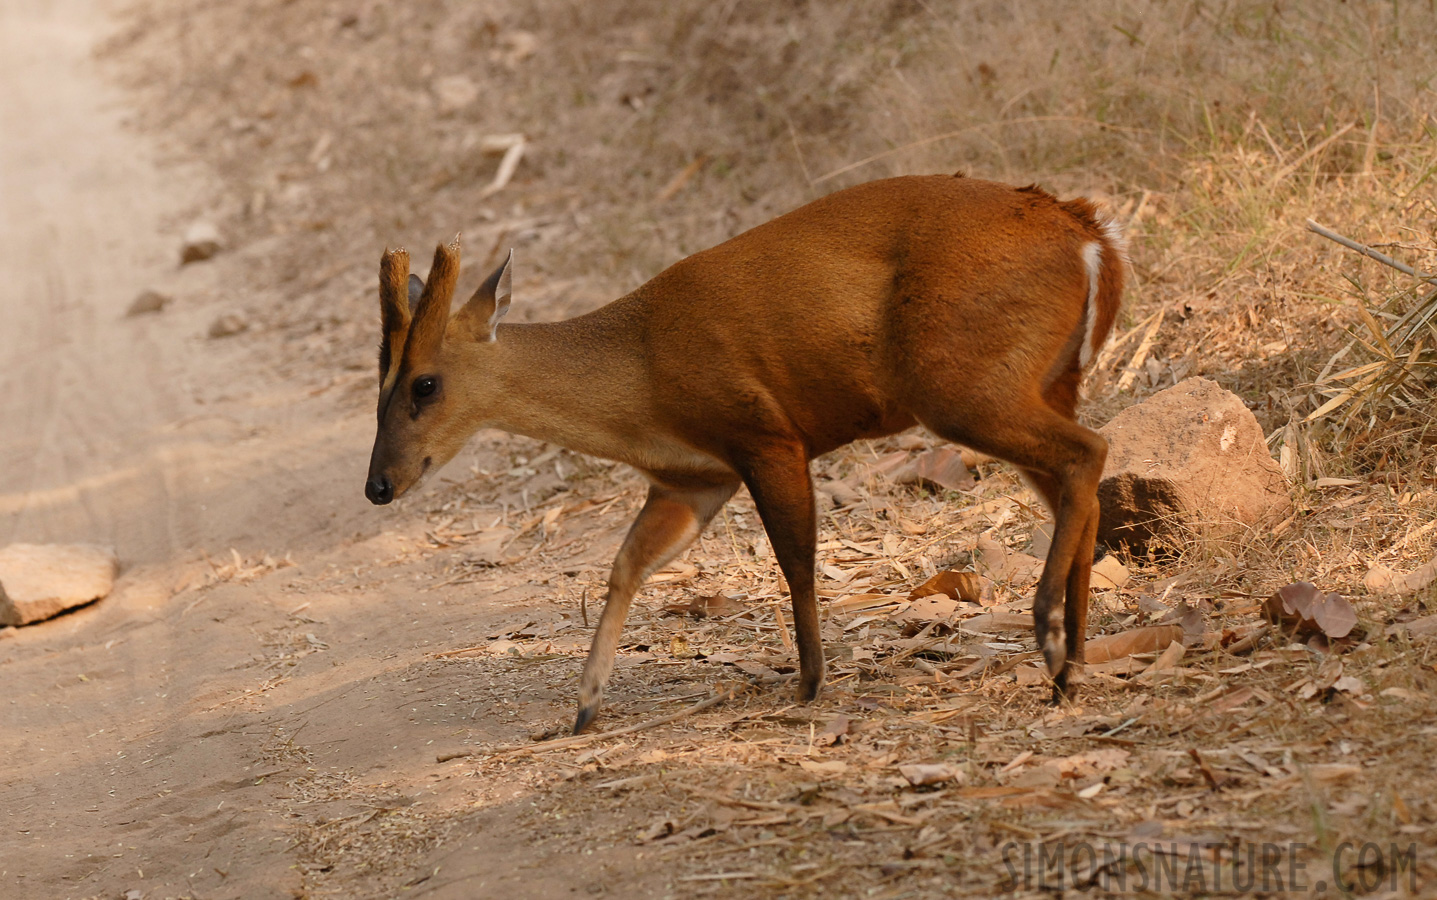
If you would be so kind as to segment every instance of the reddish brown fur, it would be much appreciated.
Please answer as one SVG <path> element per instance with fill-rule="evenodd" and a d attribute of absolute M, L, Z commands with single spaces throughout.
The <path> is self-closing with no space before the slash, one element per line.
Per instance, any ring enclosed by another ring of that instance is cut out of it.
<path fill-rule="evenodd" d="M 589 315 L 558 324 L 502 326 L 495 341 L 473 325 L 509 299 L 477 294 L 436 342 L 421 302 L 387 414 L 383 397 L 371 479 L 391 479 L 400 494 L 423 473 L 419 458 L 443 463 L 479 426 L 491 425 L 632 463 L 654 484 L 611 574 L 609 597 L 581 683 L 579 729 L 595 716 L 631 598 L 646 576 L 686 546 L 741 483 L 750 488 L 792 594 L 805 700 L 817 695 L 825 673 L 813 579 L 816 522 L 808 460 L 858 438 L 890 434 L 920 422 L 938 435 L 1013 462 L 1025 472 L 1055 513 L 1055 535 L 1035 601 L 1035 629 L 1059 691 L 1067 686 L 1067 662 L 1081 662 L 1090 563 L 1097 520 L 1096 487 L 1107 447 L 1100 437 L 1075 423 L 1089 287 L 1083 247 L 1100 244 L 1093 343 L 1101 344 L 1112 326 L 1122 288 L 1121 250 L 1088 200 L 1060 202 L 1044 191 L 936 175 L 874 182 L 836 193 L 679 262 L 633 293 Z M 444 379 L 444 398 L 425 407 L 397 401 L 425 371 Z M 449 301 L 432 274 L 424 296 Z"/>

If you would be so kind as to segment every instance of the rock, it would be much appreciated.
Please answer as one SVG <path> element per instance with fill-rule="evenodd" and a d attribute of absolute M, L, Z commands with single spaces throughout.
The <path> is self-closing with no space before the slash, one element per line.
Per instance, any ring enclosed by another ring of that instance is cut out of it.
<path fill-rule="evenodd" d="M 1178 544 L 1193 537 L 1213 539 L 1232 538 L 1257 525 L 1274 524 L 1293 512 L 1288 484 L 1277 462 L 1270 456 L 1262 429 L 1240 398 L 1211 381 L 1194 376 L 1122 412 L 1100 430 L 1110 446 L 1099 494 L 1101 510 L 1097 540 L 1109 546 L 1145 547 L 1156 541 Z"/>
<path fill-rule="evenodd" d="M 432 87 L 437 103 L 437 111 L 441 116 L 450 115 L 468 106 L 480 97 L 480 88 L 474 81 L 463 74 L 438 78 L 434 80 Z"/>
<path fill-rule="evenodd" d="M 52 617 L 69 609 L 92 602 L 107 595 L 112 588 L 119 564 L 112 549 L 93 545 L 49 545 L 13 544 L 0 551 L 0 625 L 25 625 Z"/>
<path fill-rule="evenodd" d="M 134 316 L 159 312 L 172 301 L 172 297 L 154 290 L 145 290 L 138 295 L 127 310 L 126 316 Z"/>
<path fill-rule="evenodd" d="M 181 265 L 211 258 L 219 252 L 222 247 L 219 231 L 213 224 L 205 222 L 197 222 L 188 227 L 184 235 L 181 253 Z"/>
<path fill-rule="evenodd" d="M 229 313 L 220 316 L 213 321 L 208 330 L 208 336 L 213 339 L 223 338 L 241 333 L 247 330 L 249 326 L 247 321 L 239 314 Z"/>

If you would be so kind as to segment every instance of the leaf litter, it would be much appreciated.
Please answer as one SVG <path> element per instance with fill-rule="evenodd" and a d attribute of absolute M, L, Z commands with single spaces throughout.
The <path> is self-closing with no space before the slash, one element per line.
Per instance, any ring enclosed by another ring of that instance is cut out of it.
<path fill-rule="evenodd" d="M 1002 473 L 988 473 L 973 489 L 969 506 L 938 502 L 924 487 L 891 482 L 881 472 L 901 469 L 903 450 L 878 451 L 876 464 L 853 447 L 820 461 L 820 481 L 860 485 L 876 514 L 840 509 L 825 516 L 820 543 L 821 594 L 831 682 L 818 704 L 794 705 L 788 692 L 798 665 L 786 619 L 786 599 L 750 501 L 740 495 L 721 524 L 642 595 L 630 620 L 604 717 L 625 734 L 541 753 L 549 770 L 473 739 L 461 740 L 466 774 L 479 778 L 523 777 L 537 786 L 536 814 L 577 815 L 615 801 L 648 808 L 658 789 L 689 798 L 682 815 L 661 815 L 636 834 L 611 836 L 681 862 L 685 886 L 701 895 L 741 881 L 765 896 L 854 882 L 876 885 L 926 874 L 979 890 L 997 887 L 1004 841 L 1104 840 L 1142 828 L 1180 848 L 1196 833 L 1220 836 L 1226 847 L 1261 843 L 1302 808 L 1343 803 L 1365 816 L 1382 807 L 1361 760 L 1382 746 L 1378 734 L 1354 732 L 1355 717 L 1380 711 L 1389 720 L 1424 728 L 1432 706 L 1404 674 L 1402 642 L 1437 635 L 1418 614 L 1384 632 L 1382 643 L 1360 643 L 1341 603 L 1316 588 L 1279 591 L 1266 601 L 1169 573 L 1161 563 L 1109 555 L 1122 582 L 1095 580 L 1086 671 L 1077 703 L 1055 708 L 1032 634 L 1031 589 L 1042 562 L 1020 550 L 1040 523 L 1032 497 Z M 692 714 L 635 715 L 624 698 L 656 693 L 713 703 Z M 588 647 L 578 642 L 540 671 L 524 670 L 517 691 L 579 668 Z M 596 565 L 583 583 L 562 592 L 598 594 L 604 569 Z M 536 635 L 517 642 L 521 653 L 554 650 L 554 642 Z M 563 563 L 541 549 L 514 573 Z M 1292 738 L 1312 729 L 1314 715 L 1341 739 Z M 588 833 L 547 841 L 556 850 L 599 839 Z M 1381 832 L 1395 839 L 1422 825 L 1396 822 Z M 1423 793 L 1399 799 L 1427 811 Z M 1267 617 L 1285 601 L 1276 624 Z"/>

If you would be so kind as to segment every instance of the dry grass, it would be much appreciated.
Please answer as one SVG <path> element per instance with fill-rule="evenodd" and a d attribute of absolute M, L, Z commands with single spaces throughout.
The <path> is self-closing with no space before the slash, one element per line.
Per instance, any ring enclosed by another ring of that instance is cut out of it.
<path fill-rule="evenodd" d="M 552 825 L 624 796 L 625 809 L 660 823 L 645 840 L 692 894 L 742 889 L 762 896 L 930 896 L 940 884 L 979 894 L 999 887 L 1007 840 L 1134 839 L 1157 822 L 1167 835 L 1310 842 L 1314 860 L 1345 839 L 1418 842 L 1429 887 L 1436 806 L 1428 758 L 1409 749 L 1430 734 L 1433 642 L 1391 626 L 1432 611 L 1433 589 L 1405 602 L 1364 596 L 1361 578 L 1375 561 L 1403 570 L 1437 553 L 1432 370 L 1415 365 L 1401 388 L 1346 420 L 1305 421 L 1335 391 L 1329 376 L 1383 355 L 1369 323 L 1418 303 L 1402 275 L 1306 232 L 1309 217 L 1429 272 L 1437 270 L 1437 11 L 1431 3 L 1278 4 L 1245 0 L 1217 3 L 798 3 L 521 0 L 495 3 L 145 2 L 106 52 L 148 98 L 144 121 L 214 168 L 223 191 L 207 209 L 254 258 L 251 340 L 283 339 L 287 373 L 319 390 L 344 388 L 356 415 L 366 415 L 374 335 L 373 264 L 384 245 L 421 246 L 464 230 L 474 281 L 502 246 L 519 248 L 516 315 L 552 319 L 597 306 L 679 258 L 835 187 L 899 172 L 955 170 L 1108 198 L 1129 225 L 1136 279 L 1118 337 L 1089 388 L 1093 422 L 1191 374 L 1213 378 L 1249 403 L 1293 481 L 1299 513 L 1278 532 L 1192 549 L 1175 560 L 1132 560 L 1134 587 L 1102 598 L 1094 629 L 1131 627 L 1180 575 L 1167 600 L 1206 605 L 1210 632 L 1254 625 L 1253 598 L 1299 577 L 1355 597 L 1367 634 L 1335 654 L 1271 638 L 1244 657 L 1194 647 L 1175 678 L 1097 680 L 1078 708 L 1053 711 L 1017 670 L 954 681 L 973 642 L 912 653 L 899 623 L 833 614 L 826 628 L 848 671 L 820 706 L 793 711 L 770 685 L 721 710 L 613 746 L 540 761 L 455 763 L 529 784 L 539 805 L 526 825 L 567 846 L 636 836 Z M 488 436 L 476 454 L 499 474 L 440 492 L 427 516 L 456 556 L 434 559 L 433 583 L 546 577 L 574 622 L 581 596 L 598 590 L 607 563 L 567 518 L 631 515 L 639 493 L 627 475 L 561 454 L 533 473 L 526 464 L 547 449 Z M 612 721 L 642 720 L 635 697 L 691 694 L 734 679 L 733 669 L 679 654 L 676 634 L 705 654 L 732 652 L 781 672 L 787 652 L 773 603 L 782 593 L 751 509 L 740 502 L 651 596 L 671 603 L 702 594 L 741 593 L 753 611 L 716 625 L 640 615 L 615 684 Z M 936 497 L 865 475 L 891 443 L 847 449 L 822 462 L 824 473 L 866 485 L 864 505 L 825 519 L 823 540 L 875 546 L 863 590 L 897 593 L 970 552 L 981 533 L 1021 547 L 1036 521 L 1031 494 L 996 469 L 973 497 Z M 354 861 L 385 845 L 384 814 L 303 837 L 317 892 L 361 891 Z M 570 686 L 587 633 L 575 627 L 560 638 L 512 638 L 527 661 L 454 659 L 443 665 L 493 667 L 515 686 Z M 484 199 L 496 162 L 476 149 L 485 135 L 523 131 L 532 143 L 510 188 Z M 937 759 L 961 768 L 964 785 L 918 790 L 897 782 L 896 764 Z M 1046 782 L 1042 764 L 1112 747 L 1130 754 L 1117 768 Z M 1335 659 L 1367 692 L 1303 691 Z M 441 82 L 462 75 L 480 90 L 462 107 L 441 106 Z M 821 748 L 809 738 L 841 715 L 851 721 L 847 742 Z M 1007 518 L 970 514 L 973 502 L 1007 498 Z M 417 858 L 442 829 L 426 835 L 389 861 Z M 985 642 L 1028 648 L 1026 635 Z M 860 586 L 829 583 L 834 600 Z"/>

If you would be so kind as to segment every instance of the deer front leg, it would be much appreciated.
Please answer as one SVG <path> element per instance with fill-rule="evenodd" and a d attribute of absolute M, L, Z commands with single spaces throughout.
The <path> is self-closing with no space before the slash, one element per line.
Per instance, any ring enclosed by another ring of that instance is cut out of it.
<path fill-rule="evenodd" d="M 802 446 L 795 444 L 768 448 L 745 467 L 744 476 L 790 591 L 800 663 L 799 700 L 806 702 L 816 699 L 824 683 L 826 668 L 815 589 L 815 563 L 817 518 L 807 455 Z"/>
<path fill-rule="evenodd" d="M 609 580 L 607 598 L 580 681 L 578 712 L 573 732 L 579 734 L 596 718 L 602 700 L 603 690 L 611 674 L 621 632 L 634 595 L 650 575 L 688 547 L 723 505 L 737 490 L 738 482 L 726 484 L 676 488 L 658 483 L 651 484 L 646 502 L 632 526 L 615 560 Z"/>

